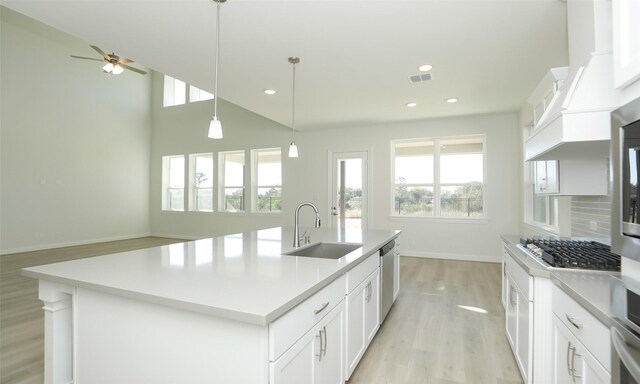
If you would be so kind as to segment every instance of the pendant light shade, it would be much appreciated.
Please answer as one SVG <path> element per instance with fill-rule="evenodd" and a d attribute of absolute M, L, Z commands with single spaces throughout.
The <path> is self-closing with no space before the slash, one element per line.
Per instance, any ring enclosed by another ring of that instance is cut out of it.
<path fill-rule="evenodd" d="M 208 136 L 208 137 L 212 139 L 221 139 L 223 138 L 221 122 L 218 120 L 216 116 L 215 116 L 211 119 L 209 127 Z"/>
<path fill-rule="evenodd" d="M 212 0 L 217 3 L 216 16 L 217 14 L 216 31 L 216 41 L 215 64 L 214 81 L 215 79 L 214 90 L 214 114 L 211 120 L 208 133 L 208 137 L 214 139 L 223 139 L 222 126 L 220 120 L 218 120 L 217 115 L 218 87 L 219 52 L 220 21 L 220 5 L 228 0 Z"/>
<path fill-rule="evenodd" d="M 300 62 L 300 58 L 296 57 L 289 57 L 288 62 L 292 64 L 293 68 L 293 72 L 292 91 L 292 120 L 291 124 L 292 130 L 292 140 L 289 149 L 288 158 L 298 158 L 298 149 L 295 143 L 295 88 L 296 90 L 295 83 L 296 78 L 295 71 L 295 65 Z"/>
<path fill-rule="evenodd" d="M 293 158 L 297 158 L 298 156 L 298 149 L 296 144 L 292 141 L 289 148 L 288 157 Z"/>

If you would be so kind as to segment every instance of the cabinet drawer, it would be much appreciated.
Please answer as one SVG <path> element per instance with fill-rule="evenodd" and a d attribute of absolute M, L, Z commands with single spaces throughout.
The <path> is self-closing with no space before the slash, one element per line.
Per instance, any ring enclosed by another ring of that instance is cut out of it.
<path fill-rule="evenodd" d="M 371 255 L 364 261 L 346 273 L 346 289 L 345 293 L 349 294 L 370 275 L 375 269 L 379 267 L 380 263 L 380 257 L 379 252 L 375 252 L 375 253 Z"/>
<path fill-rule="evenodd" d="M 513 256 L 508 252 L 506 248 L 503 248 L 503 254 L 505 261 L 505 268 L 506 272 L 510 274 L 512 282 L 517 285 L 518 289 L 527 299 L 527 300 L 532 301 L 533 299 L 530 288 L 530 282 L 531 278 L 527 272 L 515 261 Z"/>
<path fill-rule="evenodd" d="M 552 300 L 553 312 L 558 318 L 594 356 L 605 368 L 609 372 L 611 371 L 609 329 L 593 315 L 575 301 L 557 286 L 553 284 L 552 291 Z"/>
<path fill-rule="evenodd" d="M 310 297 L 276 320 L 269 324 L 269 355 L 270 361 L 274 361 L 280 356 L 338 304 L 344 299 L 346 282 L 346 279 L 344 275 L 339 278 Z"/>

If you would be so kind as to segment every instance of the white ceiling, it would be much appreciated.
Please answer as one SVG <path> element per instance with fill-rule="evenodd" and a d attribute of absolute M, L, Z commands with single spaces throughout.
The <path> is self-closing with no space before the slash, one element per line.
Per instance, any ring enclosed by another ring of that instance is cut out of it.
<path fill-rule="evenodd" d="M 482 114 L 518 110 L 549 68 L 568 64 L 566 3 L 558 0 L 313 0 L 229 0 L 221 6 L 221 16 L 219 92 L 221 98 L 288 126 L 291 121 L 292 68 L 288 56 L 299 56 L 301 60 L 297 67 L 296 129 L 337 128 L 458 115 Z M 139 65 L 173 76 L 208 91 L 214 90 L 215 19 L 216 3 L 212 0 L 139 0 L 133 1 L 61 0 L 0 0 L 3 5 L 122 56 L 133 58 Z M 431 81 L 411 85 L 407 76 L 419 73 L 417 67 L 422 64 L 433 64 Z M 87 50 L 67 53 L 91 57 L 95 52 L 87 46 Z M 454 105 L 444 102 L 450 96 L 461 100 Z M 269 97 L 262 92 L 269 87 L 278 91 Z M 404 105 L 412 101 L 419 104 L 412 109 Z M 70 68 L 81 63 L 70 59 Z M 130 72 L 121 76 L 140 76 Z"/>

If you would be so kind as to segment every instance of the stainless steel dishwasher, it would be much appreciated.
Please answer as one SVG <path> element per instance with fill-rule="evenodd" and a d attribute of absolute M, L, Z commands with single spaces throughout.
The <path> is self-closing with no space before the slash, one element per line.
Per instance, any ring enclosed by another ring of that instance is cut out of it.
<path fill-rule="evenodd" d="M 394 256 L 395 240 L 392 240 L 383 246 L 380 250 L 381 285 L 380 325 L 382 324 L 388 313 L 393 303 L 394 271 Z"/>

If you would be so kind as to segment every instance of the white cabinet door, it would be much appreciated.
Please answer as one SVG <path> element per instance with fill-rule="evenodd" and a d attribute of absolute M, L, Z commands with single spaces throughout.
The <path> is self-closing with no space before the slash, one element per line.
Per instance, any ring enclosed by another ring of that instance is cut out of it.
<path fill-rule="evenodd" d="M 302 383 L 317 384 L 333 384 L 344 383 L 344 301 L 342 301 L 278 359 L 270 365 L 270 383 L 277 384 L 297 384 Z"/>
<path fill-rule="evenodd" d="M 530 340 L 529 333 L 530 329 L 529 324 L 530 306 L 531 302 L 528 301 L 524 294 L 518 291 L 517 306 L 517 332 L 516 355 L 517 362 L 520 367 L 525 383 L 529 375 L 529 346 Z"/>
<path fill-rule="evenodd" d="M 335 309 L 326 316 L 318 325 L 318 329 L 322 328 L 322 336 L 320 352 L 321 356 L 319 356 L 316 366 L 316 383 L 321 384 L 337 384 L 344 383 L 344 331 L 345 327 L 344 316 L 344 301 L 339 307 L 337 312 Z M 306 381 L 300 381 L 297 383 L 302 383 Z"/>
<path fill-rule="evenodd" d="M 380 271 L 379 268 L 366 280 L 365 290 L 368 290 L 368 295 L 365 295 L 365 304 L 364 331 L 366 339 L 366 346 L 369 345 L 375 336 L 380 326 L 380 291 L 379 293 L 380 285 Z"/>
<path fill-rule="evenodd" d="M 567 328 L 554 314 L 553 325 L 553 351 L 554 349 L 553 380 L 553 384 L 574 384 L 578 383 L 591 384 L 607 384 L 611 382 L 611 376 L 606 370 L 584 346 Z"/>
<path fill-rule="evenodd" d="M 347 296 L 346 321 L 346 365 L 347 373 L 346 380 L 350 377 L 364 353 L 369 344 L 379 329 L 380 301 L 379 291 L 380 269 L 376 267 L 376 270 L 371 274 L 351 293 Z"/>
<path fill-rule="evenodd" d="M 517 290 L 512 282 L 510 275 L 508 273 L 505 275 L 507 287 L 506 317 L 506 332 L 507 338 L 509 342 L 515 353 L 516 353 L 517 324 L 517 313 L 518 297 Z"/>

